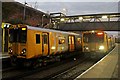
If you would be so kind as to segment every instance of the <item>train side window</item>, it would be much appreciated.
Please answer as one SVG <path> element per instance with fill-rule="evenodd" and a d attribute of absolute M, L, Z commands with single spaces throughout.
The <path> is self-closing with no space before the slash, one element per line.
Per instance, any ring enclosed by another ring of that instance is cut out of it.
<path fill-rule="evenodd" d="M 77 38 L 78 43 L 82 44 L 81 43 L 81 38 Z"/>
<path fill-rule="evenodd" d="M 44 44 L 48 44 L 48 35 L 43 35 L 43 38 Z"/>
<path fill-rule="evenodd" d="M 69 36 L 69 44 L 71 44 L 71 36 Z"/>
<path fill-rule="evenodd" d="M 58 37 L 59 41 L 59 44 L 64 44 L 65 42 L 65 37 L 64 36 L 60 36 Z"/>
<path fill-rule="evenodd" d="M 36 34 L 36 44 L 40 44 L 40 34 Z"/>
<path fill-rule="evenodd" d="M 83 37 L 83 42 L 87 42 L 86 43 L 88 42 L 88 38 L 87 37 Z"/>
<path fill-rule="evenodd" d="M 70 37 L 72 38 L 72 44 L 74 44 L 74 36 Z"/>
<path fill-rule="evenodd" d="M 65 43 L 65 39 L 60 39 L 59 42 L 59 44 L 64 44 Z"/>

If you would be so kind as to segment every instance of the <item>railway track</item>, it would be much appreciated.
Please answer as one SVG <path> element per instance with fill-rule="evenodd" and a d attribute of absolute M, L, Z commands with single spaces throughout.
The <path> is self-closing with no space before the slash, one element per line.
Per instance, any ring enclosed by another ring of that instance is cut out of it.
<path fill-rule="evenodd" d="M 18 68 L 15 67 L 10 67 L 2 69 L 2 72 L 7 72 L 8 71 L 9 72 Z"/>
<path fill-rule="evenodd" d="M 13 78 L 18 79 L 26 76 L 31 75 L 35 73 L 40 72 L 42 71 L 51 69 L 51 68 L 65 64 L 73 60 L 72 58 L 68 58 L 70 59 L 66 59 L 59 62 L 55 62 L 54 64 L 46 65 L 48 66 L 43 66 L 37 69 L 31 69 L 21 68 L 11 69 L 13 70 L 9 69 L 11 70 L 7 69 L 9 70 L 4 70 L 2 71 L 2 75 L 3 79 L 8 79 L 12 78 L 13 80 Z M 81 55 L 78 56 L 77 54 L 77 57 L 81 57 Z"/>
<path fill-rule="evenodd" d="M 55 79 L 59 80 L 64 79 L 74 79 L 81 74 L 95 63 L 97 63 L 95 62 L 99 60 L 95 60 L 87 59 L 85 61 L 67 70 L 61 73 L 50 78 L 49 80 Z"/>
<path fill-rule="evenodd" d="M 59 62 L 55 62 L 54 64 L 46 65 L 48 66 L 43 66 L 37 69 L 32 69 L 18 68 L 14 70 L 14 69 L 10 71 L 9 70 L 7 71 L 3 71 L 2 74 L 3 80 L 6 79 L 15 79 L 20 80 L 25 79 L 25 80 L 33 78 L 38 79 L 50 79 L 50 80 L 54 79 L 69 78 L 73 79 L 77 76 L 79 75 L 95 63 L 100 59 L 93 59 L 82 57 L 84 56 L 77 55 L 76 57 L 72 57 L 68 59 L 63 60 Z"/>
<path fill-rule="evenodd" d="M 5 58 L 1 59 L 2 61 L 1 60 L 2 64 L 2 69 L 8 68 L 11 67 L 10 58 Z"/>

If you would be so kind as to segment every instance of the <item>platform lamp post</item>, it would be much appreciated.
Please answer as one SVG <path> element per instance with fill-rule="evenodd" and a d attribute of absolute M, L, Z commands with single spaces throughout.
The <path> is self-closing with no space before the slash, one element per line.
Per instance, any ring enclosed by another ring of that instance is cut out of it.
<path fill-rule="evenodd" d="M 45 14 L 43 14 L 42 17 L 42 27 L 45 27 L 43 26 L 44 24 L 44 18 Z"/>
<path fill-rule="evenodd" d="M 24 9 L 23 20 L 25 23 L 26 15 L 26 7 L 27 3 L 25 1 L 24 5 Z"/>
<path fill-rule="evenodd" d="M 2 29 L 2 53 L 4 53 L 5 41 L 5 37 L 6 33 L 5 35 L 5 29 L 10 27 L 11 24 L 7 23 L 2 23 L 1 27 Z"/>

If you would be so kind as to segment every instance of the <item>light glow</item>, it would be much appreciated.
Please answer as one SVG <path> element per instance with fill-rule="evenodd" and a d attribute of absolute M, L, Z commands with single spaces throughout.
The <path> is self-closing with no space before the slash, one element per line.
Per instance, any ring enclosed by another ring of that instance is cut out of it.
<path fill-rule="evenodd" d="M 97 35 L 104 35 L 102 34 L 104 33 L 101 32 L 97 33 Z"/>
<path fill-rule="evenodd" d="M 107 16 L 102 16 L 103 19 L 107 18 Z"/>
<path fill-rule="evenodd" d="M 26 28 L 22 28 L 22 30 L 26 30 Z"/>
<path fill-rule="evenodd" d="M 64 49 L 64 47 L 61 48 Z"/>
<path fill-rule="evenodd" d="M 83 17 L 79 17 L 79 20 L 83 20 Z"/>
<path fill-rule="evenodd" d="M 104 48 L 104 46 L 100 46 L 99 49 L 99 50 L 103 50 Z"/>
<path fill-rule="evenodd" d="M 87 50 L 90 48 L 86 47 Z"/>
<path fill-rule="evenodd" d="M 52 49 L 56 49 L 55 46 L 52 46 L 51 50 Z"/>
<path fill-rule="evenodd" d="M 92 34 L 93 33 L 96 31 L 92 30 Z"/>
<path fill-rule="evenodd" d="M 65 21 L 65 19 L 63 18 L 61 18 L 61 21 Z"/>

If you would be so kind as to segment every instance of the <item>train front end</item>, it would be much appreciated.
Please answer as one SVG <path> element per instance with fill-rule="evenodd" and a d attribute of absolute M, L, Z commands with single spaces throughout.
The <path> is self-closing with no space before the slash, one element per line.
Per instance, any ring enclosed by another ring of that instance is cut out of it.
<path fill-rule="evenodd" d="M 107 38 L 106 34 L 102 31 L 98 31 L 94 32 L 96 31 L 90 31 L 92 32 L 87 32 L 83 33 L 83 52 L 87 52 L 96 53 L 103 53 L 107 51 L 107 46 L 108 42 L 107 44 Z"/>
<path fill-rule="evenodd" d="M 25 26 L 19 26 L 21 27 L 17 26 L 16 26 L 9 28 L 9 44 L 10 42 L 9 50 L 9 54 L 11 58 L 12 63 L 13 62 L 16 62 L 17 59 L 25 59 L 27 55 L 27 27 Z"/>

